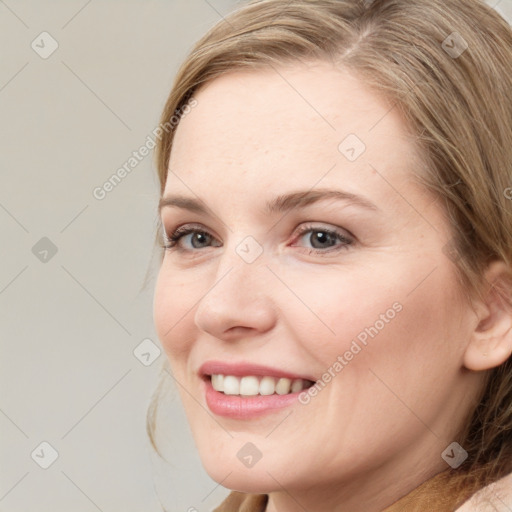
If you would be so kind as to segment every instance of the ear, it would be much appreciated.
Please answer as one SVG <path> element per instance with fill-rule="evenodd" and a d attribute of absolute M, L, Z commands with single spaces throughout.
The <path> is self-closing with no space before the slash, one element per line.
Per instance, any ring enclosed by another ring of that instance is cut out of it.
<path fill-rule="evenodd" d="M 502 261 L 495 261 L 489 265 L 485 275 L 485 284 L 486 288 L 483 299 L 478 299 L 475 309 L 477 316 L 477 326 L 471 334 L 471 338 L 464 354 L 463 363 L 467 369 L 475 371 L 484 371 L 498 366 L 505 362 L 512 354 L 512 289 L 509 269 Z"/>

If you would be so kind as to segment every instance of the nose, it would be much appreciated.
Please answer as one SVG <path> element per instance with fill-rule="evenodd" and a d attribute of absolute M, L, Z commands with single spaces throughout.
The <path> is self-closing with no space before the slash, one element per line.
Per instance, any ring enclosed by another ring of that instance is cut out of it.
<path fill-rule="evenodd" d="M 270 283 L 272 275 L 263 263 L 247 263 L 236 254 L 223 264 L 219 266 L 215 278 L 209 285 L 196 310 L 195 317 L 195 322 L 198 328 L 219 339 L 231 341 L 239 337 L 253 337 L 268 331 L 275 325 L 277 313 L 272 296 Z"/>

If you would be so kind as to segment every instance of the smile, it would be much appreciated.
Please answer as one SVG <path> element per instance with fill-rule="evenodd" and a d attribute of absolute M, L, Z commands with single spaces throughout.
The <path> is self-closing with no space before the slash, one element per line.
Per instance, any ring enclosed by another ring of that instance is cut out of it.
<path fill-rule="evenodd" d="M 210 376 L 213 389 L 226 395 L 251 396 L 261 395 L 262 396 L 267 396 L 275 394 L 280 395 L 284 395 L 292 393 L 297 393 L 312 386 L 314 382 L 303 379 L 277 378 L 270 376 L 238 376 L 218 374 L 214 374 Z"/>
<path fill-rule="evenodd" d="M 202 392 L 207 406 L 211 412 L 217 415 L 232 419 L 243 420 L 255 419 L 263 415 L 267 415 L 297 403 L 299 394 L 313 385 L 315 381 L 313 376 L 246 362 L 232 362 L 208 361 L 199 368 L 197 373 L 202 382 Z"/>

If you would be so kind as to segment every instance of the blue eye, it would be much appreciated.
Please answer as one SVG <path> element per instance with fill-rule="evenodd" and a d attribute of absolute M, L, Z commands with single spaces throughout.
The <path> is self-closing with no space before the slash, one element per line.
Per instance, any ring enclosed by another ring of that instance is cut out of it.
<path fill-rule="evenodd" d="M 309 254 L 323 254 L 348 248 L 354 241 L 349 238 L 341 231 L 319 227 L 305 226 L 299 229 L 299 233 L 295 236 L 295 240 L 305 238 L 309 234 L 309 242 L 312 247 L 306 252 Z M 212 242 L 216 241 L 215 237 L 203 229 L 189 225 L 185 225 L 178 228 L 169 235 L 164 233 L 164 242 L 163 247 L 167 250 L 178 250 L 182 252 L 194 252 L 211 246 Z M 219 247 L 222 245 L 218 243 L 212 245 Z"/>
<path fill-rule="evenodd" d="M 164 233 L 164 249 L 171 249 L 179 245 L 183 239 L 189 235 L 193 236 L 189 239 L 192 244 L 192 250 L 199 249 L 206 247 L 201 245 L 213 238 L 207 231 L 189 226 L 185 226 L 178 228 L 168 236 Z M 195 245 L 196 241 L 199 246 Z M 191 250 L 189 249 L 181 249 L 184 250 Z"/>
<path fill-rule="evenodd" d="M 312 246 L 312 249 L 308 251 L 309 254 L 314 253 L 324 253 L 345 248 L 353 243 L 353 240 L 349 238 L 339 231 L 320 227 L 307 227 L 301 228 L 301 229 L 297 238 L 306 238 Z"/>

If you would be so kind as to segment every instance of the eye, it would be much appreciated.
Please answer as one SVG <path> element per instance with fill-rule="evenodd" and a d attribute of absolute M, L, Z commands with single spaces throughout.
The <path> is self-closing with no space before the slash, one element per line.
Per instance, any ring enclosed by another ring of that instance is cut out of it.
<path fill-rule="evenodd" d="M 216 239 L 212 235 L 203 229 L 189 225 L 185 225 L 178 228 L 169 235 L 164 232 L 164 240 L 163 247 L 170 250 L 177 247 L 178 250 L 189 251 L 203 248 L 208 246 L 211 241 Z M 185 247 L 181 246 L 187 242 L 191 245 Z"/>
<path fill-rule="evenodd" d="M 353 243 L 353 239 L 348 237 L 343 231 L 324 227 L 307 225 L 300 228 L 298 233 L 295 237 L 292 247 L 298 246 L 297 240 L 305 239 L 311 246 L 310 250 L 306 247 L 307 254 L 324 254 L 346 249 Z M 214 236 L 200 226 L 186 225 L 178 228 L 168 235 L 164 233 L 164 240 L 163 247 L 167 250 L 176 250 L 184 252 L 193 252 L 213 246 L 221 247 L 221 243 L 216 240 Z"/>
<path fill-rule="evenodd" d="M 325 253 L 345 249 L 353 243 L 353 239 L 349 238 L 345 233 L 339 230 L 322 227 L 303 226 L 299 229 L 299 233 L 296 239 L 304 239 L 313 247 L 308 251 L 308 254 L 317 253 Z"/>

